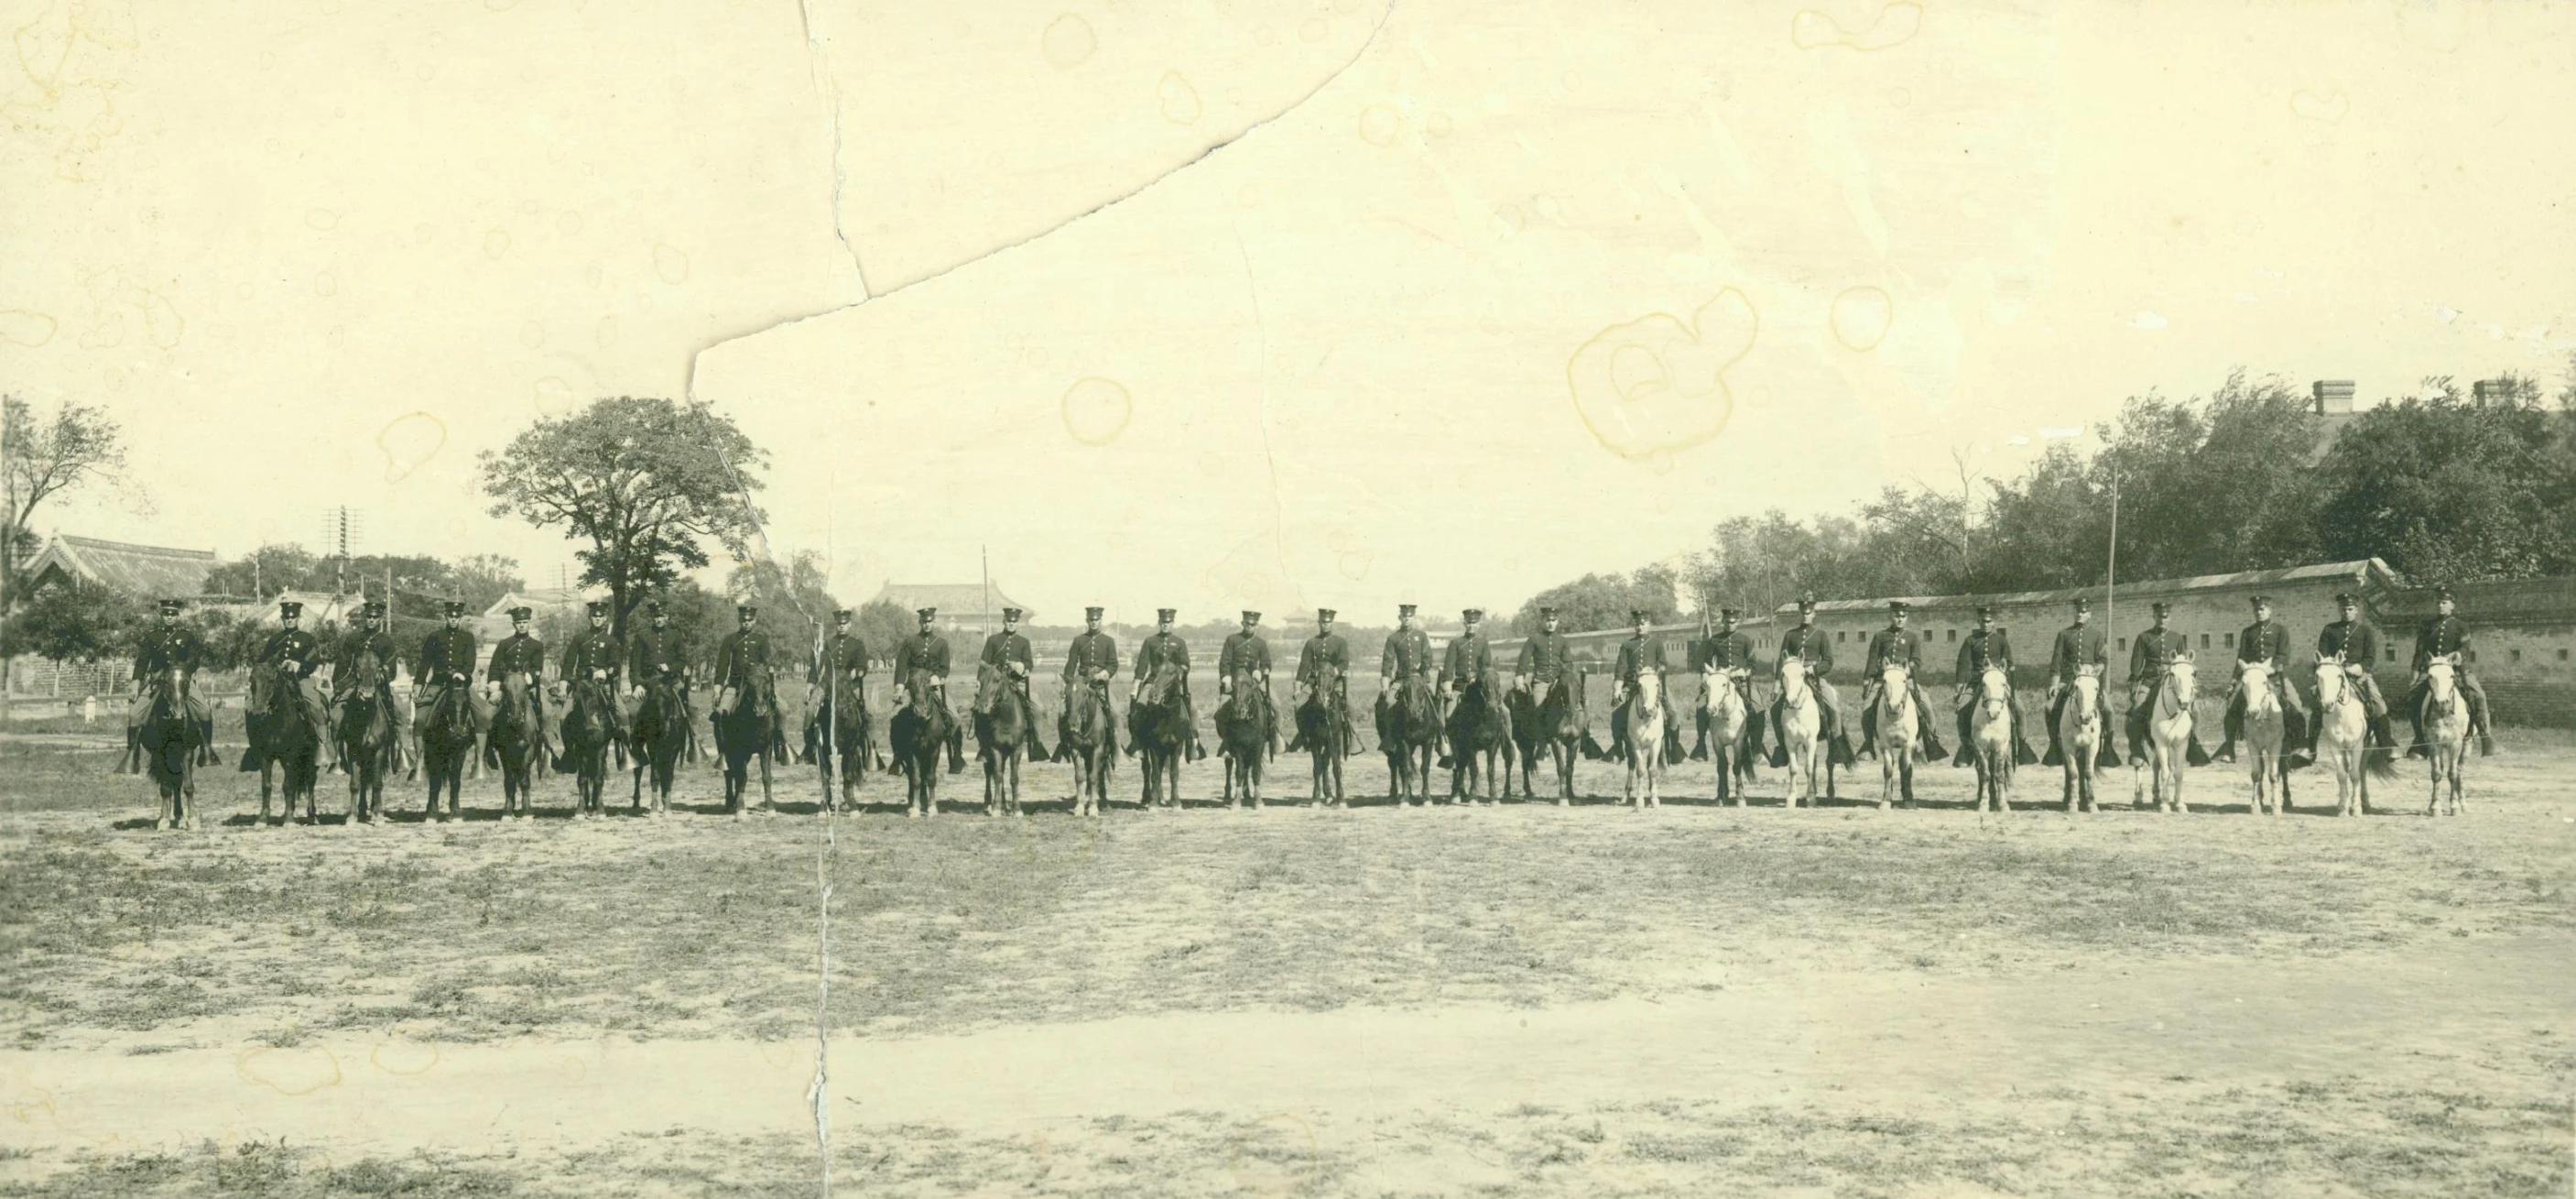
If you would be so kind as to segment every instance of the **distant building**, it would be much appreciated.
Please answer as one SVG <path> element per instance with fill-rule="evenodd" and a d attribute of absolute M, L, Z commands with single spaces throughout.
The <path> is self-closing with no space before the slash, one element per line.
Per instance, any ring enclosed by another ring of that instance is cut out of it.
<path fill-rule="evenodd" d="M 31 593 L 62 587 L 113 590 L 136 598 L 195 597 L 203 592 L 206 580 L 219 564 L 214 551 L 152 546 L 57 534 L 27 568 Z"/>
<path fill-rule="evenodd" d="M 1008 596 L 998 584 L 895 584 L 888 581 L 869 602 L 890 601 L 910 613 L 929 606 L 938 610 L 936 625 L 947 634 L 998 626 L 1003 607 L 1021 607 L 1024 625 L 1036 623 L 1036 612 Z"/>

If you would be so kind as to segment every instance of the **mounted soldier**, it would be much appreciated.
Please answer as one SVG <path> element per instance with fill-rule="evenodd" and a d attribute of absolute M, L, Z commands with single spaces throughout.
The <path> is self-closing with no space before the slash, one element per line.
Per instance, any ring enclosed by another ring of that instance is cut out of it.
<path fill-rule="evenodd" d="M 384 627 L 387 606 L 381 600 L 365 602 L 360 610 L 358 626 L 345 634 L 329 654 L 333 667 L 333 691 L 328 703 L 335 709 L 346 703 L 354 683 L 355 667 L 361 657 L 372 658 L 378 683 L 378 699 L 390 717 L 397 760 L 415 778 L 418 766 L 418 747 L 414 741 L 412 705 L 394 703 L 391 690 L 400 662 L 397 644 Z M 336 756 L 336 738 L 327 738 Z M 415 671 L 415 687 L 421 678 Z"/>
<path fill-rule="evenodd" d="M 301 601 L 281 600 L 279 607 L 281 628 L 265 638 L 255 657 L 255 663 L 276 668 L 310 731 L 316 749 L 331 745 L 324 702 L 314 676 L 325 660 L 325 648 L 318 637 L 300 627 Z"/>
<path fill-rule="evenodd" d="M 2133 756 L 2145 759 L 2148 725 L 2158 689 L 2164 685 L 2173 663 L 2190 655 L 2189 636 L 2166 626 L 2171 606 L 2166 600 L 2151 601 L 2152 622 L 2150 628 L 2133 637 L 2129 678 L 2131 709 L 2126 725 Z"/>
<path fill-rule="evenodd" d="M 2049 671 L 2048 714 L 2046 722 L 2049 739 L 2047 762 L 2056 763 L 2063 759 L 2059 722 L 2068 699 L 2075 694 L 2075 682 L 2082 669 L 2092 667 L 2105 683 L 2095 690 L 2103 730 L 2115 726 L 2108 699 L 2107 672 L 2108 643 L 2102 631 L 2090 625 L 2090 597 L 2079 595 L 2072 600 L 2073 623 L 2058 632 L 2053 643 Z M 2116 766 L 2120 762 L 2106 731 L 2097 755 L 2097 765 Z"/>
<path fill-rule="evenodd" d="M 2429 756 L 2423 722 L 2424 701 L 2430 693 L 2428 670 L 2434 659 L 2456 654 L 2455 677 L 2459 689 L 2468 701 L 2471 732 L 2479 738 L 2481 757 L 2494 754 L 2487 699 L 2481 684 L 2469 669 L 2470 628 L 2455 614 L 2455 595 L 2447 585 L 2436 588 L 2437 613 L 2418 628 L 2411 664 L 2413 681 L 2405 701 L 2414 735 L 2406 756 L 2417 758 Z"/>
<path fill-rule="evenodd" d="M 2009 734 L 2017 764 L 2036 764 L 2037 756 L 2028 750 L 2023 728 L 2023 719 L 2011 681 L 2016 662 L 2006 630 L 1995 626 L 1996 606 L 1987 603 L 1976 608 L 1978 626 L 1961 643 L 1954 669 L 1954 701 L 1961 744 L 1952 764 L 1964 766 L 1975 760 L 1971 723 L 1983 674 L 1990 670 L 2001 671 L 2005 681 L 2005 708 L 2010 720 Z"/>
<path fill-rule="evenodd" d="M 1347 640 L 1333 629 L 1337 614 L 1334 609 L 1320 607 L 1317 611 L 1317 631 L 1301 645 L 1295 683 L 1299 691 L 1296 702 L 1302 705 L 1321 686 L 1327 667 L 1331 668 L 1336 692 L 1325 701 L 1341 722 L 1346 756 L 1357 756 L 1361 751 L 1356 734 L 1356 721 L 1349 702 L 1347 678 L 1352 661 Z M 1304 747 L 1301 733 L 1286 747 L 1292 751 Z"/>
<path fill-rule="evenodd" d="M 637 697 L 647 684 L 659 682 L 674 687 L 679 698 L 687 727 L 686 761 L 698 761 L 702 756 L 695 733 L 696 712 L 689 688 L 687 648 L 679 633 L 671 628 L 663 600 L 655 598 L 645 601 L 649 627 L 627 638 L 626 680 L 630 699 Z"/>
<path fill-rule="evenodd" d="M 916 672 L 926 676 L 930 701 L 947 710 L 945 684 L 951 669 L 951 652 L 947 640 L 934 629 L 937 610 L 934 606 L 917 609 L 918 631 L 898 645 L 894 665 L 894 680 L 897 707 L 907 706 L 912 702 L 911 683 Z M 950 774 L 963 771 L 963 723 L 951 721 L 949 750 Z"/>
<path fill-rule="evenodd" d="M 826 637 L 808 669 L 808 685 L 827 698 L 835 694 L 849 695 L 854 703 L 864 705 L 865 683 L 871 663 L 863 639 L 851 631 L 855 612 L 846 608 L 837 608 L 832 615 L 834 632 Z M 808 745 L 821 745 L 819 725 L 824 713 L 823 701 L 815 701 L 805 729 Z"/>
<path fill-rule="evenodd" d="M 1385 640 L 1381 657 L 1381 697 L 1391 696 L 1400 680 L 1429 679 L 1432 671 L 1430 646 L 1427 633 L 1415 625 L 1417 605 L 1407 603 L 1399 605 L 1399 627 Z M 1445 721 L 1434 720 L 1434 752 L 1445 754 Z"/>
<path fill-rule="evenodd" d="M 590 601 L 586 609 L 588 627 L 566 644 L 559 667 L 559 677 L 568 687 L 584 680 L 598 685 L 609 702 L 613 719 L 612 736 L 622 742 L 630 736 L 632 711 L 626 701 L 626 689 L 619 685 L 625 666 L 626 651 L 609 627 L 609 604 L 604 601 Z"/>
<path fill-rule="evenodd" d="M 1165 664 L 1179 672 L 1178 688 L 1186 761 L 1198 761 L 1208 757 L 1198 735 L 1193 697 L 1189 686 L 1190 654 L 1185 640 L 1173 632 L 1176 609 L 1157 609 L 1157 630 L 1139 645 L 1134 661 L 1131 704 L 1143 695 L 1146 682 L 1156 664 Z M 1127 752 L 1133 756 L 1139 749 L 1133 742 L 1135 731 L 1131 716 Z"/>
<path fill-rule="evenodd" d="M 1642 674 L 1653 673 L 1662 684 L 1662 677 L 1669 669 L 1661 643 L 1650 636 L 1650 612 L 1635 608 L 1630 615 L 1632 635 L 1620 645 L 1614 663 L 1612 709 L 1615 715 L 1628 701 Z M 1672 701 L 1670 687 L 1659 686 L 1657 691 L 1667 739 L 1677 742 L 1680 722 Z M 1652 756 L 1658 747 L 1647 746 L 1640 749 L 1641 756 Z M 1633 731 L 1633 724 L 1628 732 L 1621 732 L 1622 740 Z"/>
<path fill-rule="evenodd" d="M 1493 662 L 1490 642 L 1480 630 L 1484 612 L 1476 607 L 1462 610 L 1462 632 L 1444 647 L 1442 664 L 1436 677 L 1437 693 L 1440 698 L 1440 725 L 1445 729 L 1459 697 L 1470 683 L 1491 677 Z"/>
<path fill-rule="evenodd" d="M 1534 704 L 1560 681 L 1570 681 L 1574 668 L 1571 642 L 1559 629 L 1558 609 L 1542 605 L 1539 609 L 1541 629 L 1524 641 L 1515 665 L 1514 689 L 1529 696 Z"/>
<path fill-rule="evenodd" d="M 1239 671 L 1249 670 L 1258 682 L 1265 718 L 1269 724 L 1268 749 L 1275 756 L 1279 751 L 1277 712 L 1271 709 L 1269 690 L 1272 676 L 1272 656 L 1270 643 L 1257 632 L 1262 613 L 1245 609 L 1241 614 L 1241 628 L 1222 644 L 1218 666 L 1218 685 L 1221 701 L 1232 696 L 1234 679 Z"/>
<path fill-rule="evenodd" d="M 496 645 L 488 663 L 486 682 L 497 687 L 511 674 L 525 674 L 529 679 L 528 696 L 534 739 L 544 762 L 560 773 L 572 773 L 572 767 L 563 761 L 554 717 L 543 681 L 548 649 L 532 630 L 532 609 L 524 605 L 510 609 L 513 633 Z M 485 743 L 486 766 L 500 769 L 497 752 Z M 485 726 L 478 721 L 475 730 L 479 736 Z"/>
<path fill-rule="evenodd" d="M 489 754 L 484 738 L 492 711 L 486 698 L 473 686 L 478 644 L 473 633 L 464 627 L 465 604 L 451 600 L 442 602 L 442 626 L 425 638 L 414 674 L 414 707 L 423 710 L 434 709 L 451 689 L 463 689 L 467 728 L 483 752 Z M 398 735 L 409 745 L 409 719 L 398 720 Z M 497 770 L 499 761 L 486 755 L 485 764 Z M 542 667 L 542 647 L 530 670 Z M 526 609 L 521 608 L 512 613 L 515 622 Z"/>
<path fill-rule="evenodd" d="M 1889 603 L 1890 625 L 1873 636 L 1865 658 L 1863 688 L 1860 702 L 1863 714 L 1863 744 L 1860 753 L 1875 755 L 1877 734 L 1875 708 L 1886 669 L 1892 666 L 1907 667 L 1909 698 L 1917 713 L 1933 712 L 1921 685 L 1922 653 L 1916 636 L 1906 628 L 1911 605 L 1899 599 Z M 1950 756 L 1938 740 L 1936 721 L 1924 719 L 1919 734 L 1927 760 L 1937 760 Z"/>
<path fill-rule="evenodd" d="M 2250 598 L 2256 620 L 2241 631 L 2237 640 L 2239 681 L 2231 683 L 2223 723 L 2223 742 L 2216 756 L 2221 760 L 2235 762 L 2234 744 L 2242 735 L 2245 700 L 2241 687 L 2242 666 L 2260 662 L 2268 667 L 2269 685 L 2285 717 L 2283 746 L 2297 750 L 2284 760 L 2292 767 L 2306 764 L 2310 721 L 2303 696 L 2288 678 L 2291 635 L 2285 626 L 2273 619 L 2272 597 L 2258 594 Z"/>
<path fill-rule="evenodd" d="M 1782 635 L 1774 665 L 1775 684 L 1780 678 L 1781 663 L 1794 656 L 1802 662 L 1807 683 L 1818 702 L 1821 738 L 1841 756 L 1836 760 L 1848 762 L 1851 752 L 1839 724 L 1839 694 L 1827 678 L 1833 667 L 1831 638 L 1813 624 L 1818 602 L 1811 591 L 1798 597 L 1799 624 Z M 1776 698 L 1770 710 L 1775 744 L 1785 744 L 1784 703 Z"/>
<path fill-rule="evenodd" d="M 1025 734 L 1034 738 L 1039 728 L 1036 710 L 1029 694 L 1029 679 L 1034 669 L 1033 649 L 1027 637 L 1016 629 L 1024 614 L 1018 607 L 1005 607 L 1002 611 L 1003 628 L 985 638 L 979 657 L 980 666 L 997 674 L 1004 685 L 979 693 L 977 711 L 978 715 L 988 715 L 991 707 L 1005 693 L 1022 708 Z"/>
<path fill-rule="evenodd" d="M 194 676 L 204 665 L 206 650 L 198 634 L 180 622 L 186 600 L 172 596 L 157 602 L 158 622 L 140 636 L 131 673 L 137 690 L 128 712 L 128 747 L 139 747 L 142 730 L 153 710 L 153 688 L 170 670 L 179 672 L 181 695 L 173 698 L 183 703 L 189 725 L 199 730 L 202 745 L 211 750 L 212 724 L 211 708 L 193 689 Z M 132 749 L 135 771 L 141 771 L 139 748 Z"/>
<path fill-rule="evenodd" d="M 2360 619 L 2360 600 L 2355 594 L 2347 592 L 2335 595 L 2341 619 L 2324 627 L 2316 647 L 2320 662 L 2341 661 L 2346 676 L 2364 706 L 2373 743 L 2381 748 L 2395 745 L 2387 707 L 2371 671 L 2381 658 L 2375 628 Z M 2308 743 L 2311 756 L 2315 753 L 2318 721 L 2312 722 Z"/>
<path fill-rule="evenodd" d="M 1104 609 L 1098 605 L 1085 608 L 1085 631 L 1075 637 L 1069 646 L 1060 678 L 1067 690 L 1066 712 L 1060 714 L 1059 740 L 1065 740 L 1063 720 L 1071 716 L 1073 705 L 1069 698 L 1083 688 L 1106 689 L 1118 670 L 1121 661 L 1114 637 L 1102 628 Z M 1102 744 L 1115 744 L 1114 709 L 1104 700 L 1101 705 L 1102 718 L 1110 722 L 1102 731 Z"/>
<path fill-rule="evenodd" d="M 765 748 L 779 761 L 793 761 L 786 748 L 775 687 L 777 658 L 767 633 L 757 627 L 758 607 L 752 603 L 737 604 L 737 629 L 719 641 L 712 680 L 720 688 L 733 688 L 738 705 L 745 696 L 757 697 L 758 710 L 768 715 L 772 745 Z"/>
<path fill-rule="evenodd" d="M 1713 627 L 1707 624 L 1708 613 L 1703 609 L 1703 632 L 1698 654 L 1703 671 L 1720 670 L 1729 671 L 1749 722 L 1745 750 L 1757 762 L 1763 755 L 1763 734 L 1765 722 L 1760 717 L 1752 686 L 1752 678 L 1758 667 L 1752 640 L 1737 628 L 1742 613 L 1736 607 L 1722 606 L 1716 610 L 1716 621 Z"/>

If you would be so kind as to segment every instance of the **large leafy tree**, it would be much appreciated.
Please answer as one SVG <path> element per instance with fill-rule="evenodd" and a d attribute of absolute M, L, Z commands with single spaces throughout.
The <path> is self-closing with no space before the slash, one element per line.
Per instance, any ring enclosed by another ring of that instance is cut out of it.
<path fill-rule="evenodd" d="M 813 649 L 823 629 L 830 627 L 831 613 L 840 606 L 828 590 L 828 574 L 823 557 L 811 550 L 795 552 L 784 567 L 766 559 L 737 566 L 729 575 L 725 592 L 736 602 L 752 602 L 758 606 L 757 627 L 770 634 L 775 651 L 802 657 Z"/>
<path fill-rule="evenodd" d="M 20 598 L 16 586 L 19 564 L 31 557 L 39 545 L 29 525 L 33 515 L 48 500 L 91 483 L 126 483 L 126 454 L 120 425 L 101 407 L 65 401 L 49 416 L 40 415 L 29 403 L 15 396 L 0 397 L 0 490 L 5 490 L 6 506 L 0 513 L 0 585 L 8 588 L 12 604 Z"/>
<path fill-rule="evenodd" d="M 1556 607 L 1562 630 L 1571 632 L 1620 627 L 1628 623 L 1631 611 L 1644 608 L 1656 623 L 1667 623 L 1677 618 L 1676 571 L 1656 563 L 1627 574 L 1589 574 L 1533 595 L 1511 619 L 1514 633 L 1525 636 L 1538 630 L 1540 606 Z"/>
<path fill-rule="evenodd" d="M 495 516 L 516 515 L 541 528 L 562 528 L 566 539 L 589 544 L 575 554 L 583 564 L 582 583 L 608 588 L 618 629 L 647 595 L 672 586 L 684 571 L 708 565 L 707 540 L 743 558 L 760 515 L 752 500 L 768 457 L 732 423 L 702 406 L 682 406 L 665 398 L 603 398 L 567 418 L 542 418 L 500 450 L 479 455 L 483 485 Z"/>
<path fill-rule="evenodd" d="M 55 587 L 42 590 L 0 624 L 0 658 L 30 653 L 54 661 L 93 662 L 125 651 L 132 631 L 144 620 L 140 603 L 113 591 Z"/>
<path fill-rule="evenodd" d="M 2431 396 L 2388 403 L 2356 417 L 2320 466 L 2326 494 L 2316 520 L 2320 538 L 2331 556 L 2379 555 L 2400 572 L 2422 580 L 2456 580 L 2560 574 L 2576 571 L 2576 472 L 2569 471 L 2568 415 L 2543 407 L 2537 386 L 2524 379 L 2500 401 L 2481 406 L 2465 402 L 2447 379 L 2428 380 Z"/>

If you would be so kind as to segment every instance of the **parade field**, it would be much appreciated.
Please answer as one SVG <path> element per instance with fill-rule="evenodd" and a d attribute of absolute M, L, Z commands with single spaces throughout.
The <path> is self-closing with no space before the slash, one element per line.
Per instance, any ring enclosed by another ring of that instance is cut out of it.
<path fill-rule="evenodd" d="M 900 783 L 872 776 L 865 811 L 831 821 L 830 1157 L 837 1189 L 888 1194 L 2568 1194 L 2576 1148 L 2576 750 L 2563 734 L 2508 730 L 2499 756 L 2472 763 L 2469 815 L 2427 819 L 2421 762 L 2364 819 L 2331 819 L 2332 782 L 2301 770 L 2291 817 L 2250 816 L 2240 767 L 2195 769 L 2193 815 L 2129 811 L 2125 768 L 2098 815 L 2057 812 L 2055 770 L 2033 770 L 2013 816 L 1971 811 L 1967 770 L 1925 768 L 1920 809 L 1877 811 L 1871 763 L 1821 810 L 1783 810 L 1770 771 L 1745 809 L 1712 806 L 1706 764 L 1676 766 L 1661 811 L 1627 810 L 1611 766 L 1585 763 L 1576 804 L 1392 807 L 1377 754 L 1350 759 L 1351 809 L 1305 808 L 1303 754 L 1274 763 L 1268 811 L 1225 811 L 1214 760 L 1186 768 L 1181 809 L 1140 811 L 1126 762 L 1104 819 L 1070 816 L 1067 767 L 1031 767 L 1026 817 L 987 819 L 977 801 L 928 822 L 899 815 Z M 342 826 L 343 782 L 325 778 L 321 826 L 259 826 L 256 775 L 202 773 L 203 832 L 153 833 L 148 782 L 109 775 L 110 739 L 25 725 L 0 744 L 0 933 L 8 942 L 0 1193 L 15 1195 L 661 1195 L 809 1193 L 820 1173 L 808 1090 L 816 1051 L 819 820 L 812 767 L 781 772 L 781 815 L 724 819 L 712 770 L 689 767 L 672 816 L 574 818 L 569 782 L 547 780 L 536 821 L 501 822 L 495 782 L 469 783 L 464 820 L 423 823 L 415 785 L 374 829 Z M 972 769 L 943 793 L 977 800 Z"/>

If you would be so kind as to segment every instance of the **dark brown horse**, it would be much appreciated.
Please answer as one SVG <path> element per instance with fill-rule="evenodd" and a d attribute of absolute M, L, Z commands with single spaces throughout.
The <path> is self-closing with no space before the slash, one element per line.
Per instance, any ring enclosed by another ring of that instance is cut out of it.
<path fill-rule="evenodd" d="M 610 766 L 611 750 L 620 740 L 616 712 L 606 684 L 594 679 L 577 679 L 571 684 L 561 730 L 564 752 L 575 776 L 577 797 L 576 815 L 592 819 L 604 815 L 604 790 Z"/>
<path fill-rule="evenodd" d="M 798 760 L 817 764 L 825 794 L 833 795 L 836 769 L 838 777 L 838 798 L 829 801 L 837 811 L 856 810 L 864 777 L 872 762 L 882 771 L 883 764 L 876 756 L 873 724 L 863 693 L 845 677 L 835 677 L 812 697 L 814 707 L 805 732 L 805 747 Z"/>
<path fill-rule="evenodd" d="M 1076 816 L 1096 816 L 1108 801 L 1106 787 L 1116 758 L 1114 716 L 1107 683 L 1087 681 L 1068 684 L 1058 723 L 1059 743 L 1053 760 L 1074 765 Z"/>
<path fill-rule="evenodd" d="M 1578 743 L 1588 723 L 1582 700 L 1581 676 L 1556 680 L 1540 695 L 1528 689 L 1515 690 L 1511 697 L 1512 724 L 1524 796 L 1536 797 L 1531 774 L 1534 765 L 1543 755 L 1555 762 L 1559 807 L 1574 799 L 1574 777 Z"/>
<path fill-rule="evenodd" d="M 442 688 L 428 710 L 417 715 L 424 767 L 428 775 L 425 819 L 451 819 L 459 815 L 462 785 L 478 741 L 472 723 L 474 697 L 469 683 L 453 683 Z M 439 801 L 443 791 L 447 802 L 442 812 Z"/>
<path fill-rule="evenodd" d="M 1498 786 L 1501 797 L 1508 798 L 1515 752 L 1511 716 L 1498 687 L 1488 678 L 1481 676 L 1466 681 L 1448 718 L 1446 729 L 1451 755 L 1451 802 L 1476 801 L 1481 781 L 1484 803 L 1496 802 Z"/>
<path fill-rule="evenodd" d="M 1388 762 L 1391 801 L 1419 806 L 1427 801 L 1428 782 L 1435 764 L 1435 744 L 1440 732 L 1437 706 L 1429 680 L 1418 674 L 1408 674 L 1379 695 L 1374 713 L 1380 748 Z"/>
<path fill-rule="evenodd" d="M 948 746 L 957 726 L 956 719 L 936 693 L 928 671 L 915 669 L 904 681 L 904 704 L 891 718 L 889 728 L 895 768 L 907 777 L 907 815 L 934 818 L 937 814 L 938 761 L 941 750 Z"/>
<path fill-rule="evenodd" d="M 490 755 L 499 763 L 498 769 L 504 790 L 504 819 L 526 819 L 533 816 L 534 779 L 544 771 L 543 755 L 537 740 L 537 719 L 533 694 L 534 680 L 526 672 L 513 672 L 505 676 L 499 687 L 500 697 L 487 735 Z M 452 770 L 453 766 L 433 765 L 433 786 L 440 773 Z"/>
<path fill-rule="evenodd" d="M 322 751 L 296 685 L 274 662 L 257 664 L 250 673 L 244 720 L 247 745 L 239 769 L 259 772 L 261 784 L 261 821 L 280 825 L 294 817 L 297 799 L 304 801 L 304 824 L 318 822 L 315 794 Z M 283 807 L 273 819 L 271 813 L 273 778 L 283 775 Z"/>
<path fill-rule="evenodd" d="M 174 667 L 146 680 L 147 708 L 143 721 L 134 731 L 135 746 L 158 791 L 155 828 L 195 830 L 199 825 L 194 786 L 194 770 L 211 747 L 202 722 L 191 714 L 186 677 Z"/>
<path fill-rule="evenodd" d="M 1186 678 L 1186 669 L 1158 659 L 1132 699 L 1128 714 L 1130 735 L 1145 770 L 1140 800 L 1145 806 L 1177 807 L 1179 800 L 1178 773 L 1188 738 L 1181 688 Z"/>
<path fill-rule="evenodd" d="M 1229 696 L 1214 715 L 1225 772 L 1224 798 L 1231 809 L 1246 801 L 1257 811 L 1265 806 L 1260 792 L 1264 761 L 1275 739 L 1276 711 L 1258 673 L 1239 668 L 1229 683 Z"/>
<path fill-rule="evenodd" d="M 720 689 L 711 717 L 724 783 L 727 814 L 739 819 L 749 789 L 750 764 L 757 759 L 762 797 L 758 810 L 763 813 L 773 813 L 771 769 L 773 750 L 779 736 L 780 724 L 774 698 L 764 687 L 729 685 Z"/>
<path fill-rule="evenodd" d="M 340 765 L 347 773 L 350 792 L 349 821 L 356 826 L 372 825 L 382 811 L 385 779 L 398 758 L 393 719 L 393 698 L 373 654 L 360 654 L 349 668 L 351 672 L 333 731 Z"/>
<path fill-rule="evenodd" d="M 1020 815 L 1019 787 L 1022 764 L 1033 756 L 1045 756 L 1029 711 L 1008 676 L 990 665 L 979 666 L 974 731 L 985 778 L 984 792 L 988 816 Z"/>
<path fill-rule="evenodd" d="M 677 770 L 687 752 L 691 733 L 689 717 L 677 683 L 669 678 L 651 677 L 643 681 L 643 695 L 634 715 L 632 742 L 633 784 L 630 807 L 642 811 L 646 776 L 650 771 L 653 793 L 652 816 L 666 816 Z"/>
<path fill-rule="evenodd" d="M 1355 751 L 1356 734 L 1347 715 L 1344 670 L 1329 661 L 1319 661 L 1313 686 L 1296 711 L 1297 734 L 1292 749 L 1302 747 L 1310 752 L 1312 786 L 1310 802 L 1340 807 L 1345 803 L 1342 767 L 1343 759 Z"/>

